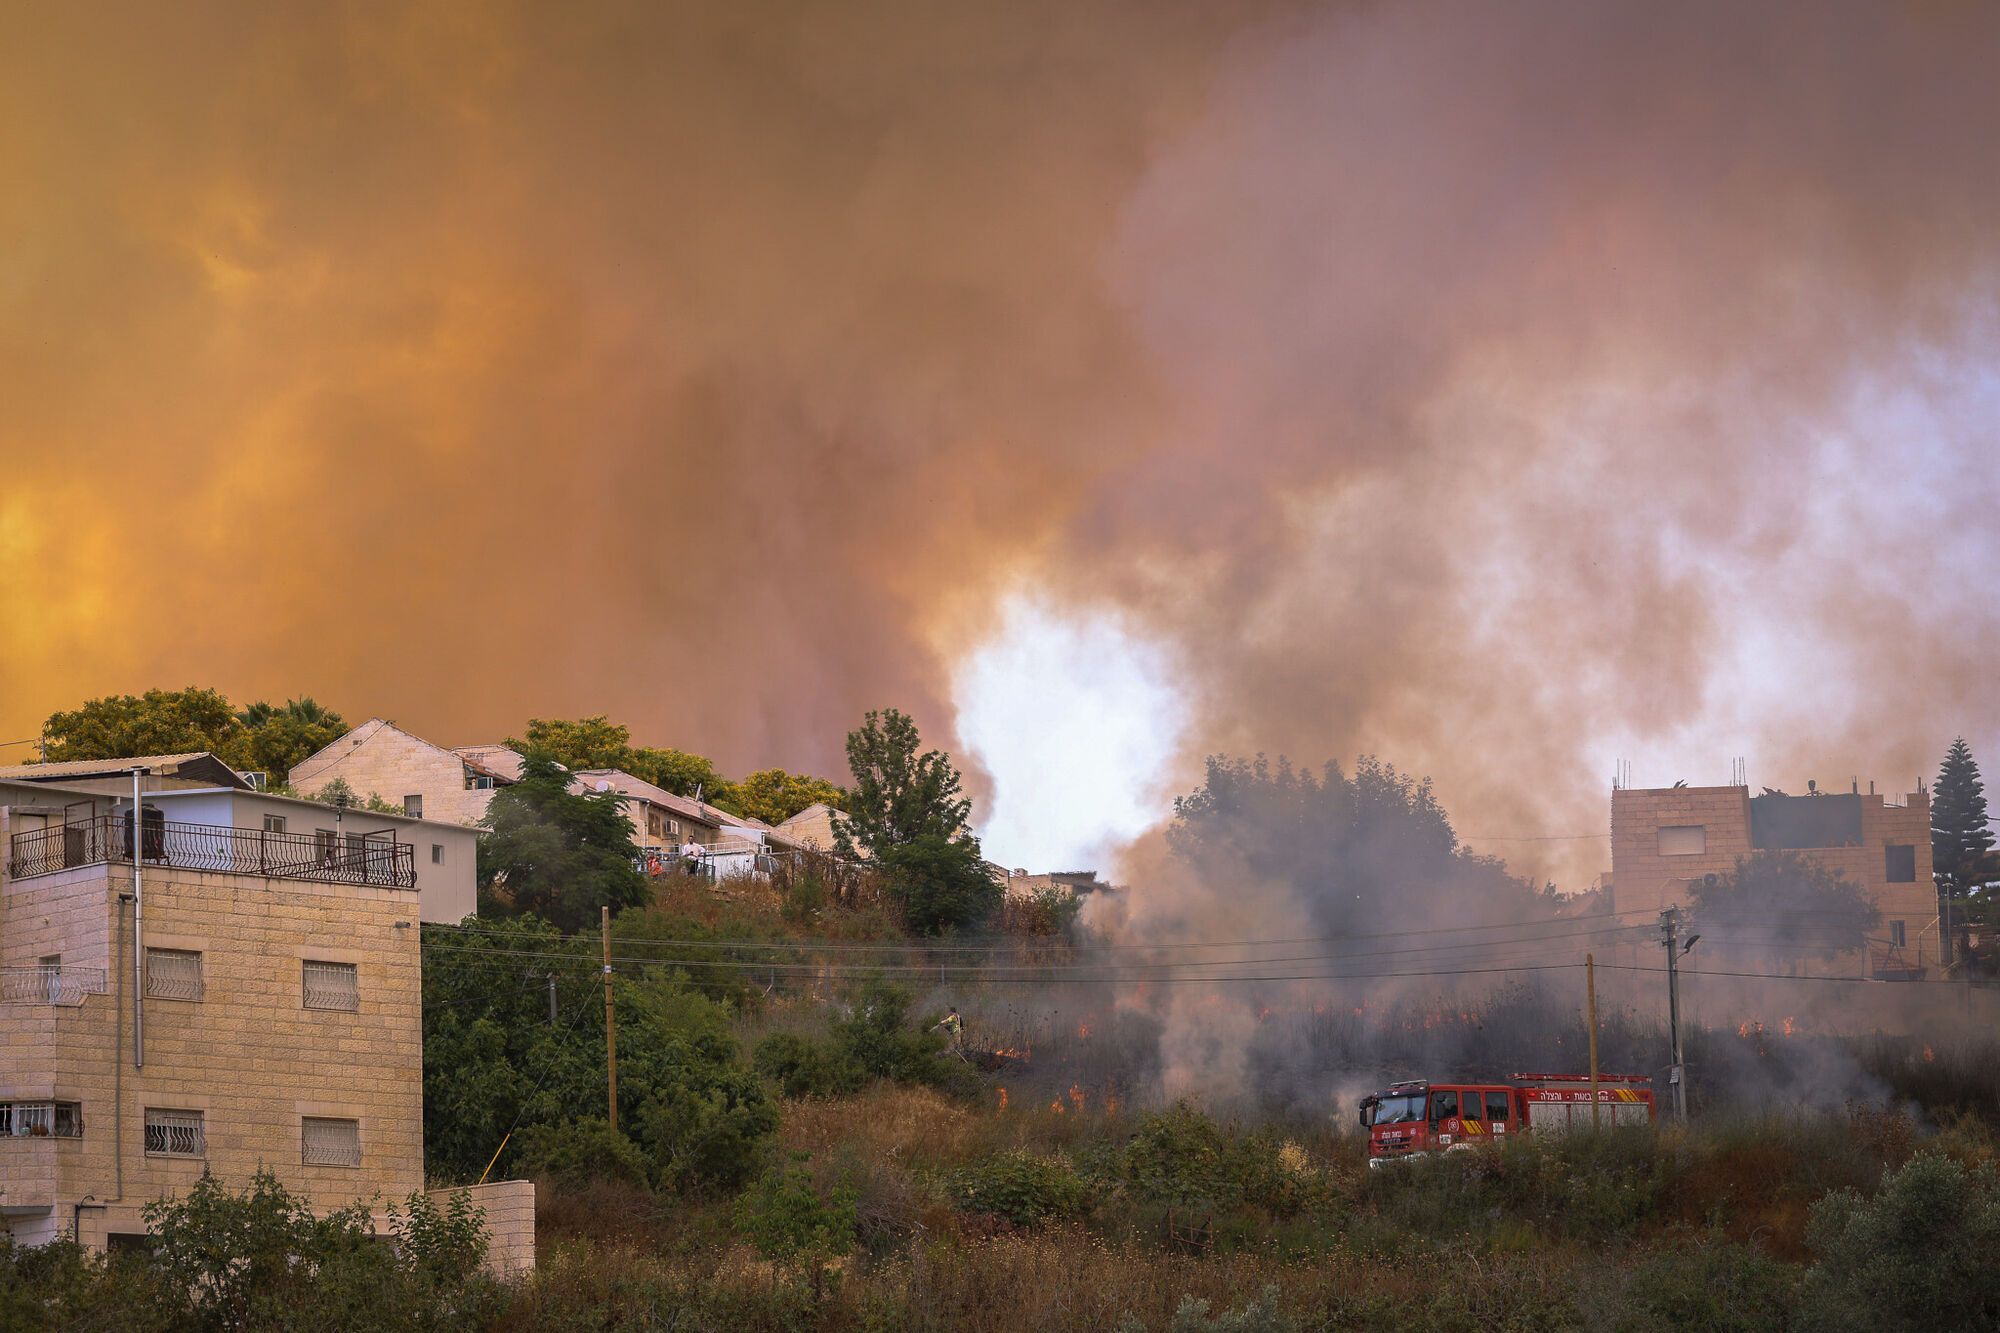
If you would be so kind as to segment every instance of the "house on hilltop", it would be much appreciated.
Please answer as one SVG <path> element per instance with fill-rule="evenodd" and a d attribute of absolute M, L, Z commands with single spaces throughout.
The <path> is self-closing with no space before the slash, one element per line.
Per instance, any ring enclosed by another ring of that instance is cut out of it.
<path fill-rule="evenodd" d="M 401 729 L 384 718 L 372 718 L 292 767 L 289 783 L 301 794 L 314 795 L 338 778 L 359 796 L 375 795 L 402 806 L 407 816 L 473 826 L 485 818 L 494 790 L 520 781 L 522 756 L 502 745 L 479 745 L 450 750 Z"/>

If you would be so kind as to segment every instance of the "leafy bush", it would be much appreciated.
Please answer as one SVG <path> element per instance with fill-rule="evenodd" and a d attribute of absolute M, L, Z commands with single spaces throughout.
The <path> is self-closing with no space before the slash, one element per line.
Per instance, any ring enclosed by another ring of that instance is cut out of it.
<path fill-rule="evenodd" d="M 1924 1152 L 1884 1178 L 1880 1192 L 1867 1199 L 1852 1189 L 1833 1192 L 1814 1205 L 1806 1239 L 1818 1257 L 1804 1284 L 1805 1307 L 1814 1323 L 1831 1329 L 1888 1329 L 1993 1328 L 2000 1322 L 2000 1175 L 1989 1162 L 1971 1169 L 1940 1155 Z"/>
<path fill-rule="evenodd" d="M 1656 1330 L 1701 1329 L 1719 1333 L 1748 1333 L 1785 1327 L 1791 1315 L 1798 1271 L 1756 1249 L 1716 1238 L 1698 1244 L 1646 1256 L 1628 1270 L 1613 1270 L 1583 1303 L 1591 1308 L 1590 1324 L 1628 1333 Z"/>
<path fill-rule="evenodd" d="M 604 1118 L 587 1118 L 567 1124 L 531 1126 L 517 1134 L 516 1169 L 528 1177 L 549 1182 L 562 1188 L 574 1189 L 597 1181 L 614 1181 L 643 1186 L 651 1185 L 650 1165 L 644 1152 L 627 1136 L 612 1128 Z"/>
<path fill-rule="evenodd" d="M 856 1190 L 844 1180 L 823 1193 L 816 1186 L 804 1154 L 796 1154 L 790 1163 L 772 1167 L 737 1203 L 736 1224 L 766 1258 L 782 1266 L 795 1268 L 810 1276 L 814 1304 L 821 1302 L 827 1263 L 852 1251 L 856 1240 Z"/>
<path fill-rule="evenodd" d="M 856 1092 L 866 1082 L 866 1073 L 858 1063 L 829 1043 L 817 1042 L 793 1033 L 781 1032 L 767 1035 L 755 1048 L 753 1063 L 758 1072 L 773 1080 L 787 1098 L 827 1098 Z"/>
<path fill-rule="evenodd" d="M 1169 1326 L 1169 1333 L 1289 1333 L 1298 1326 L 1280 1310 L 1278 1287 L 1271 1285 L 1265 1287 L 1260 1296 L 1242 1307 L 1210 1315 L 1210 1301 L 1190 1295 L 1183 1298 Z M 1127 1315 L 1117 1327 L 1117 1333 L 1145 1333 L 1145 1324 L 1135 1316 Z"/>
<path fill-rule="evenodd" d="M 1165 1112 L 1145 1116 L 1113 1166 L 1134 1196 L 1179 1207 L 1235 1208 L 1249 1203 L 1283 1217 L 1330 1204 L 1334 1195 L 1330 1183 L 1314 1169 L 1304 1151 L 1266 1134 L 1244 1134 L 1220 1124 L 1184 1101 Z"/>
<path fill-rule="evenodd" d="M 1081 1216 L 1089 1202 L 1089 1188 L 1070 1162 L 1061 1156 L 1044 1157 L 1018 1150 L 1001 1154 L 953 1176 L 951 1187 L 955 1199 L 965 1211 L 995 1214 L 1018 1226 L 1031 1226 L 1050 1219 L 1062 1220 Z"/>

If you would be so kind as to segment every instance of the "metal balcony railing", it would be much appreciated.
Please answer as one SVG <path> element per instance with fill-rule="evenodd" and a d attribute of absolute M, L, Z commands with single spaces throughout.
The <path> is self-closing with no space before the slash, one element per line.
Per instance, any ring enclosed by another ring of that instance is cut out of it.
<path fill-rule="evenodd" d="M 0 968 L 0 1003 L 81 1006 L 86 995 L 107 993 L 105 969 L 41 966 Z"/>
<path fill-rule="evenodd" d="M 308 835 L 147 819 L 138 843 L 143 865 L 386 887 L 414 887 L 416 880 L 413 845 L 388 837 L 321 830 Z M 108 815 L 15 834 L 10 841 L 9 874 L 18 879 L 99 863 L 131 863 L 133 856 L 132 820 L 126 815 Z"/>

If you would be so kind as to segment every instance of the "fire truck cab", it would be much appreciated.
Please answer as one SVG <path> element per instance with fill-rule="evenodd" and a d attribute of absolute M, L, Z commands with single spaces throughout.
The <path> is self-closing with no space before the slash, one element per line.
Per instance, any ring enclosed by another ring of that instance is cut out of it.
<path fill-rule="evenodd" d="M 1369 1166 L 1438 1151 L 1461 1150 L 1528 1132 L 1566 1132 L 1573 1128 L 1612 1127 L 1653 1121 L 1654 1101 L 1648 1076 L 1599 1074 L 1594 1099 L 1588 1074 L 1515 1074 L 1509 1083 L 1403 1081 L 1362 1099 L 1359 1120 L 1369 1133 Z M 1599 1108 L 1593 1118 L 1593 1099 Z"/>

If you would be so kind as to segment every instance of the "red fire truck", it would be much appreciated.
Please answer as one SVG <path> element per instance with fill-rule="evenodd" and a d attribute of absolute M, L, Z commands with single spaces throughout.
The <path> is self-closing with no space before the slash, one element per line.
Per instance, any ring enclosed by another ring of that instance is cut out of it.
<path fill-rule="evenodd" d="M 1362 1099 L 1359 1122 L 1369 1131 L 1369 1166 L 1438 1151 L 1462 1150 L 1527 1132 L 1559 1132 L 1592 1126 L 1592 1097 L 1589 1074 L 1516 1074 L 1510 1083 L 1404 1081 Z M 1595 1100 L 1599 1108 L 1596 1123 L 1604 1127 L 1649 1123 L 1656 1117 L 1649 1076 L 1598 1074 Z"/>

